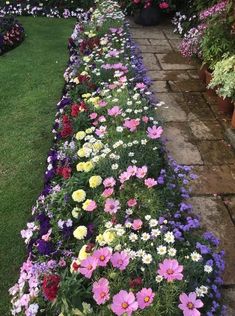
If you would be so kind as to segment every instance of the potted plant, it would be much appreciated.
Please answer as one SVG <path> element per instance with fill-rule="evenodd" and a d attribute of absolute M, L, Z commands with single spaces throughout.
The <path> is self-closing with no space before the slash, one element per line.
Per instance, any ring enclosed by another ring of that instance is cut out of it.
<path fill-rule="evenodd" d="M 126 4 L 126 8 L 129 12 L 130 11 L 130 7 L 135 14 L 135 22 L 138 24 L 145 26 L 151 26 L 159 24 L 161 22 L 163 14 L 166 13 L 170 12 L 173 7 L 173 4 L 171 0 L 127 0 L 123 2 L 127 3 Z"/>
<path fill-rule="evenodd" d="M 234 112 L 235 92 L 235 55 L 231 55 L 233 56 L 223 58 L 223 59 L 215 64 L 214 70 L 212 75 L 212 79 L 209 85 L 210 88 L 215 88 L 218 95 L 218 102 L 220 110 L 225 113 L 230 113 Z M 235 120 L 235 116 L 233 119 Z"/>
<path fill-rule="evenodd" d="M 208 65 L 208 69 L 205 70 L 206 80 L 206 85 L 208 86 L 212 78 L 212 73 L 214 69 L 216 63 L 222 59 L 224 54 L 228 53 L 232 54 L 235 50 L 235 45 L 233 37 L 231 33 L 231 28 L 229 23 L 224 20 L 218 21 L 213 19 L 205 31 L 200 44 L 202 57 L 204 63 Z M 215 95 L 215 92 L 210 85 L 210 87 L 208 90 L 208 95 Z"/>

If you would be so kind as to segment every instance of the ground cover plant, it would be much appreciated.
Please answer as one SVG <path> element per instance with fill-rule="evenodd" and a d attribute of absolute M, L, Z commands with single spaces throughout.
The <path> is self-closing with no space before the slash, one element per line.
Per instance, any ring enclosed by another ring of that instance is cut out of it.
<path fill-rule="evenodd" d="M 10 290 L 13 315 L 129 315 L 200 316 L 223 315 L 225 309 L 221 306 L 219 286 L 222 282 L 220 275 L 224 268 L 223 253 L 217 250 L 218 241 L 210 232 L 198 234 L 199 222 L 192 214 L 191 208 L 185 200 L 189 197 L 186 187 L 190 177 L 195 178 L 188 167 L 179 166 L 168 158 L 161 140 L 163 129 L 157 115 L 157 109 L 160 104 L 156 102 L 148 88 L 150 83 L 146 75 L 139 52 L 130 35 L 117 2 L 109 1 L 98 1 L 96 10 L 82 14 L 69 41 L 70 58 L 69 65 L 64 74 L 66 84 L 63 96 L 57 105 L 57 110 L 53 133 L 55 142 L 48 155 L 48 165 L 45 174 L 45 186 L 32 211 L 32 217 L 21 234 L 25 241 L 29 255 L 21 268 L 19 280 Z"/>
<path fill-rule="evenodd" d="M 75 22 L 73 19 L 69 20 L 23 17 L 19 17 L 19 21 L 24 26 L 26 33 L 26 38 L 20 46 L 0 56 L 0 132 L 1 136 L 0 157 L 0 175 L 1 199 L 0 208 L 1 212 L 0 231 L 0 256 L 1 260 L 0 271 L 0 315 L 9 315 L 10 303 L 8 292 L 8 288 L 16 280 L 19 267 L 25 255 L 24 246 L 20 239 L 19 232 L 24 226 L 29 216 L 29 211 L 42 187 L 42 180 L 45 158 L 51 144 L 52 138 L 50 132 L 54 115 L 54 109 L 53 105 L 60 96 L 63 85 L 63 71 L 66 66 L 67 58 L 67 39 Z"/>
<path fill-rule="evenodd" d="M 20 44 L 24 39 L 25 34 L 24 33 L 24 29 L 22 25 L 13 17 L 0 17 L 0 55 L 9 50 L 12 49 Z"/>

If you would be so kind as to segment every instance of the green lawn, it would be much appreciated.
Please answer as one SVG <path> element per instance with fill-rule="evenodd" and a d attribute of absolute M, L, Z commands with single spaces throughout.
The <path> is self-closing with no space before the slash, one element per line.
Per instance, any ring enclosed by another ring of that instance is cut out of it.
<path fill-rule="evenodd" d="M 54 118 L 56 104 L 60 97 L 63 84 L 63 73 L 68 59 L 67 40 L 72 31 L 74 20 L 70 20 L 24 17 L 19 18 L 25 28 L 27 36 L 25 40 L 19 47 L 0 57 L 0 183 L 0 316 L 9 315 L 9 300 L 7 290 L 17 279 L 20 265 L 25 257 L 25 247 L 20 235 L 20 230 L 25 227 L 27 220 L 30 216 L 31 208 L 42 188 L 46 156 L 51 144 L 51 130 Z"/>

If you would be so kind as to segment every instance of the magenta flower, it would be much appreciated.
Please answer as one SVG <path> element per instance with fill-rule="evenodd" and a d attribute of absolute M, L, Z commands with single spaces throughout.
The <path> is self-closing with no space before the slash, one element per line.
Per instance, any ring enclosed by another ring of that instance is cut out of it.
<path fill-rule="evenodd" d="M 105 302 L 109 300 L 110 297 L 109 292 L 109 282 L 106 278 L 102 278 L 98 281 L 93 283 L 92 289 L 93 295 L 94 300 L 95 300 L 98 305 L 104 304 Z"/>
<path fill-rule="evenodd" d="M 124 251 L 120 252 L 116 252 L 112 255 L 110 260 L 113 266 L 113 267 L 117 268 L 121 270 L 125 270 L 127 266 L 129 263 L 129 258 L 128 254 Z"/>
<path fill-rule="evenodd" d="M 143 89 L 147 86 L 143 83 L 137 83 L 136 86 L 136 88 L 141 89 Z"/>
<path fill-rule="evenodd" d="M 104 179 L 103 184 L 105 187 L 111 187 L 115 186 L 116 182 L 114 178 L 113 177 L 109 177 L 109 178 Z"/>
<path fill-rule="evenodd" d="M 121 114 L 122 112 L 122 111 L 119 106 L 115 106 L 110 109 L 108 109 L 108 115 L 116 117 L 117 116 Z"/>
<path fill-rule="evenodd" d="M 100 107 L 105 107 L 107 104 L 107 102 L 103 100 L 100 100 L 98 103 Z"/>
<path fill-rule="evenodd" d="M 124 122 L 123 126 L 127 128 L 132 132 L 134 132 L 136 130 L 140 123 L 138 119 L 126 119 Z"/>
<path fill-rule="evenodd" d="M 89 115 L 90 119 L 94 120 L 95 119 L 97 118 L 98 114 L 94 112 Z"/>
<path fill-rule="evenodd" d="M 128 166 L 127 171 L 128 174 L 132 176 L 135 176 L 137 171 L 137 167 L 135 165 L 133 166 Z"/>
<path fill-rule="evenodd" d="M 126 171 L 125 171 L 121 173 L 119 177 L 119 181 L 122 183 L 123 183 L 128 180 L 130 179 L 131 175 L 131 174 Z"/>
<path fill-rule="evenodd" d="M 82 260 L 82 261 L 79 268 L 79 272 L 87 278 L 90 279 L 94 270 L 95 270 L 98 264 L 98 259 L 93 257 L 94 256 L 91 256 L 86 259 Z"/>
<path fill-rule="evenodd" d="M 147 187 L 150 188 L 157 185 L 157 181 L 153 178 L 146 178 L 144 182 Z"/>
<path fill-rule="evenodd" d="M 94 251 L 93 256 L 94 257 L 98 260 L 98 266 L 104 266 L 102 267 L 106 266 L 110 259 L 112 254 L 108 247 L 104 247 Z"/>
<path fill-rule="evenodd" d="M 148 172 L 147 166 L 143 166 L 143 167 L 137 169 L 136 177 L 139 178 L 144 178 L 147 173 L 147 170 Z"/>
<path fill-rule="evenodd" d="M 113 194 L 114 190 L 113 188 L 107 188 L 103 191 L 102 196 L 106 198 L 107 198 Z"/>
<path fill-rule="evenodd" d="M 174 280 L 182 280 L 183 278 L 183 274 L 181 273 L 183 270 L 183 266 L 181 265 L 179 265 L 178 261 L 175 259 L 166 259 L 161 263 L 159 264 L 160 268 L 158 271 L 159 275 L 160 275 L 164 278 L 169 282 L 173 281 Z"/>
<path fill-rule="evenodd" d="M 163 130 L 161 126 L 157 127 L 155 125 L 152 127 L 148 127 L 147 131 L 147 135 L 149 138 L 154 139 L 160 138 L 160 137 L 163 132 Z"/>
<path fill-rule="evenodd" d="M 182 303 L 177 306 L 183 311 L 183 315 L 186 316 L 199 316 L 202 314 L 196 309 L 203 307 L 204 304 L 203 303 L 200 299 L 197 299 L 197 296 L 195 292 L 192 292 L 188 294 L 182 293 L 179 298 L 180 298 L 180 302 Z"/>
<path fill-rule="evenodd" d="M 125 315 L 129 316 L 133 315 L 131 314 L 138 309 L 138 303 L 136 302 L 134 294 L 132 292 L 128 293 L 127 291 L 121 290 L 119 293 L 113 296 L 113 301 L 111 305 L 111 308 L 115 315 L 120 316 L 125 314 Z"/>
<path fill-rule="evenodd" d="M 143 224 L 143 223 L 141 219 L 135 219 L 132 224 L 132 228 L 135 230 L 137 230 L 141 229 L 141 228 Z"/>
<path fill-rule="evenodd" d="M 105 203 L 105 206 L 104 211 L 108 213 L 113 214 L 117 213 L 117 212 L 120 208 L 120 202 L 117 200 L 112 199 L 108 198 Z"/>
<path fill-rule="evenodd" d="M 97 205 L 95 201 L 93 200 L 88 200 L 88 204 L 86 205 L 84 205 L 84 209 L 89 212 L 90 212 L 94 211 L 97 207 Z"/>
<path fill-rule="evenodd" d="M 155 295 L 152 290 L 151 288 L 143 288 L 141 291 L 137 292 L 136 296 L 139 308 L 142 309 L 144 309 L 150 305 L 153 301 Z"/>
<path fill-rule="evenodd" d="M 95 134 L 100 137 L 103 137 L 107 132 L 107 127 L 105 126 L 100 126 L 98 130 L 97 128 L 95 131 Z"/>

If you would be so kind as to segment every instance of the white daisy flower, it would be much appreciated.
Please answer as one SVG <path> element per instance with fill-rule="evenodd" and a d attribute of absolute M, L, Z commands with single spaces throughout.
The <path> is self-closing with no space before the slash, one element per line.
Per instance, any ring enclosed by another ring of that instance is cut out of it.
<path fill-rule="evenodd" d="M 145 254 L 142 258 L 142 262 L 145 264 L 150 264 L 151 263 L 153 259 L 152 260 L 152 255 L 150 254 Z"/>
<path fill-rule="evenodd" d="M 157 253 L 160 255 L 165 255 L 167 251 L 167 250 L 166 246 L 163 246 L 161 245 L 157 247 Z"/>

